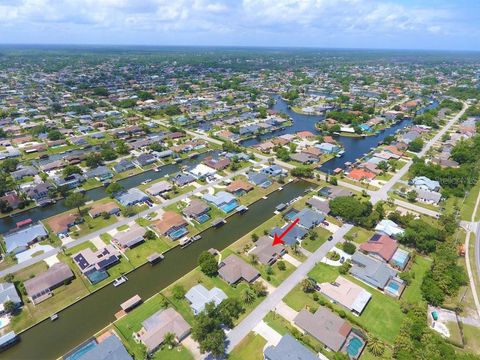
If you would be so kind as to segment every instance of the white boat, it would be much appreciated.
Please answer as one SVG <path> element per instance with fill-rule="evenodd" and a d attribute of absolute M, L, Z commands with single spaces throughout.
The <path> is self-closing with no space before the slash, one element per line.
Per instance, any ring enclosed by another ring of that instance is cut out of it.
<path fill-rule="evenodd" d="M 153 180 L 151 179 L 147 179 L 143 181 L 142 184 L 144 185 L 149 183 Z"/>
<path fill-rule="evenodd" d="M 51 314 L 50 319 L 51 321 L 55 321 L 59 317 L 57 313 L 56 313 L 52 315 Z"/>
<path fill-rule="evenodd" d="M 124 275 L 114 280 L 113 285 L 116 287 L 126 282 L 129 279 Z"/>

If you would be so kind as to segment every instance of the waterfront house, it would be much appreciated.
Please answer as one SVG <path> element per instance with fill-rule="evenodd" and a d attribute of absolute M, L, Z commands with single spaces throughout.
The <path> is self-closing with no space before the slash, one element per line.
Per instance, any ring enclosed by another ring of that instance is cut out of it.
<path fill-rule="evenodd" d="M 221 191 L 213 195 L 207 193 L 203 196 L 204 200 L 211 203 L 226 213 L 233 211 L 238 205 L 236 198 L 232 195 L 224 191 Z"/>
<path fill-rule="evenodd" d="M 328 215 L 330 211 L 329 202 L 325 200 L 323 200 L 315 196 L 314 196 L 308 200 L 307 201 L 307 205 L 311 206 L 314 209 L 324 214 Z"/>
<path fill-rule="evenodd" d="M 6 254 L 17 254 L 26 250 L 33 244 L 47 238 L 48 237 L 48 233 L 44 226 L 40 223 L 29 227 L 21 228 L 13 232 L 4 234 L 4 241 L 6 249 Z"/>
<path fill-rule="evenodd" d="M 226 168 L 230 165 L 230 159 L 226 158 L 215 159 L 211 157 L 206 157 L 203 161 L 204 164 L 209 167 L 217 171 L 218 171 L 222 170 Z"/>
<path fill-rule="evenodd" d="M 143 167 L 147 166 L 154 163 L 157 159 L 156 158 L 153 154 L 147 153 L 143 153 L 139 155 L 134 161 L 138 166 Z"/>
<path fill-rule="evenodd" d="M 288 233 L 284 235 L 283 240 L 286 245 L 291 246 L 295 245 L 295 244 L 303 239 L 307 234 L 307 230 L 304 228 L 298 226 L 294 226 Z M 283 228 L 275 227 L 270 231 L 269 235 L 273 238 L 276 233 L 279 237 L 282 234 L 285 229 L 287 225 Z"/>
<path fill-rule="evenodd" d="M 318 158 L 315 156 L 302 152 L 300 153 L 294 153 L 290 155 L 291 160 L 296 161 L 302 164 L 310 164 L 314 163 L 318 161 Z"/>
<path fill-rule="evenodd" d="M 221 261 L 218 272 L 220 277 L 230 285 L 235 284 L 240 281 L 243 280 L 249 283 L 251 283 L 257 279 L 261 274 L 251 265 L 247 263 L 242 259 L 235 255 L 231 255 Z"/>
<path fill-rule="evenodd" d="M 377 174 L 361 169 L 357 168 L 352 170 L 347 174 L 347 177 L 351 178 L 351 179 L 359 181 L 366 180 L 371 180 L 375 178 Z"/>
<path fill-rule="evenodd" d="M 319 357 L 296 339 L 287 333 L 280 340 L 276 345 L 272 344 L 265 347 L 263 352 L 265 360 L 319 360 Z"/>
<path fill-rule="evenodd" d="M 172 240 L 176 240 L 188 233 L 187 225 L 188 225 L 187 221 L 179 214 L 173 211 L 165 211 L 163 214 L 161 219 L 156 221 L 155 227 L 161 235 L 169 236 Z"/>
<path fill-rule="evenodd" d="M 51 197 L 50 199 L 49 191 L 52 187 L 53 186 L 48 183 L 44 182 L 42 182 L 37 184 L 27 189 L 26 194 L 30 199 L 34 200 L 37 204 L 42 205 L 40 204 L 51 202 Z"/>
<path fill-rule="evenodd" d="M 106 338 L 104 338 L 100 341 L 96 342 L 94 346 L 89 346 L 88 349 L 84 349 L 82 354 L 77 360 L 132 360 L 132 358 L 121 341 L 117 336 L 112 334 Z"/>
<path fill-rule="evenodd" d="M 154 196 L 157 196 L 162 194 L 171 190 L 173 186 L 168 182 L 163 180 L 156 183 L 155 183 L 148 188 L 146 190 L 147 194 Z"/>
<path fill-rule="evenodd" d="M 183 209 L 183 214 L 188 218 L 193 219 L 201 223 L 203 223 L 209 220 L 211 218 L 208 214 L 210 207 L 204 202 L 198 199 L 192 199 L 188 205 L 188 206 Z"/>
<path fill-rule="evenodd" d="M 38 274 L 34 277 L 24 282 L 24 285 L 27 295 L 33 304 L 36 305 L 52 296 L 53 295 L 52 291 L 56 288 L 64 284 L 73 278 L 74 274 L 68 266 L 62 262 L 58 262 L 53 265 L 47 270 Z"/>
<path fill-rule="evenodd" d="M 254 188 L 251 184 L 245 181 L 241 180 L 234 180 L 231 184 L 227 186 L 226 190 L 231 193 L 235 194 L 236 196 L 240 196 L 250 191 Z"/>
<path fill-rule="evenodd" d="M 263 188 L 266 188 L 272 185 L 272 181 L 265 174 L 256 172 L 249 172 L 245 175 L 247 175 L 248 181 L 255 185 L 259 186 Z"/>
<path fill-rule="evenodd" d="M 127 206 L 131 206 L 150 200 L 148 196 L 143 192 L 140 190 L 136 188 L 133 188 L 121 193 L 116 196 L 116 200 L 120 202 L 120 204 L 126 207 Z"/>
<path fill-rule="evenodd" d="M 83 222 L 83 218 L 76 212 L 70 212 L 68 213 L 63 213 L 55 216 L 51 218 L 46 221 L 47 225 L 49 226 L 53 233 L 59 236 L 62 235 L 67 235 L 72 227 Z"/>
<path fill-rule="evenodd" d="M 172 176 L 171 179 L 171 181 L 175 183 L 177 186 L 181 187 L 186 185 L 190 183 L 195 181 L 197 179 L 192 175 L 190 174 L 178 173 L 177 174 Z"/>
<path fill-rule="evenodd" d="M 0 314 L 4 314 L 6 312 L 5 308 L 5 304 L 8 302 L 12 302 L 15 306 L 17 308 L 21 306 L 22 302 L 21 297 L 19 296 L 15 286 L 13 283 L 3 282 L 1 283 L 0 284 Z"/>
<path fill-rule="evenodd" d="M 88 279 L 93 285 L 108 277 L 107 269 L 120 262 L 119 252 L 115 247 L 109 244 L 104 247 L 95 251 L 90 248 L 84 249 L 72 255 L 71 257 L 80 270 Z"/>
<path fill-rule="evenodd" d="M 32 166 L 20 166 L 17 170 L 12 172 L 11 175 L 15 180 L 20 180 L 26 177 L 32 177 L 38 174 L 38 173 L 37 169 Z"/>
<path fill-rule="evenodd" d="M 296 216 L 299 220 L 299 224 L 303 227 L 307 229 L 311 229 L 317 226 L 322 222 L 325 220 L 325 215 L 312 209 L 308 208 L 303 208 L 303 209 L 299 211 L 296 215 Z"/>
<path fill-rule="evenodd" d="M 100 166 L 98 167 L 93 169 L 86 172 L 84 176 L 86 177 L 84 178 L 90 179 L 95 178 L 100 181 L 104 181 L 112 178 L 113 174 L 110 169 L 105 166 Z"/>
<path fill-rule="evenodd" d="M 69 189 L 73 189 L 80 186 L 85 180 L 85 178 L 81 175 L 75 173 L 65 177 L 55 177 L 53 180 L 55 183 L 57 187 L 64 187 Z"/>
<path fill-rule="evenodd" d="M 330 199 L 334 199 L 338 197 L 348 196 L 352 196 L 353 194 L 351 191 L 338 186 L 325 186 L 318 191 L 318 195 Z"/>
<path fill-rule="evenodd" d="M 340 149 L 338 145 L 330 143 L 324 142 L 323 143 L 315 145 L 315 147 L 316 147 L 324 153 L 329 154 L 335 153 L 339 151 L 340 151 Z"/>
<path fill-rule="evenodd" d="M 121 159 L 117 165 L 116 163 L 113 167 L 113 170 L 117 173 L 119 173 L 135 168 L 135 166 L 132 161 L 124 159 L 122 161 Z"/>
<path fill-rule="evenodd" d="M 138 340 L 146 346 L 148 354 L 154 352 L 164 341 L 166 333 L 174 333 L 176 342 L 180 342 L 190 334 L 191 327 L 175 309 L 171 308 L 167 308 L 158 311 L 142 322 L 142 328 L 136 333 L 134 333 L 134 338 Z"/>
<path fill-rule="evenodd" d="M 89 212 L 90 217 L 95 218 L 103 214 L 114 215 L 118 215 L 120 212 L 120 208 L 115 202 L 111 201 L 110 202 L 102 203 L 94 203 L 90 208 L 88 214 Z"/>
<path fill-rule="evenodd" d="M 263 174 L 274 177 L 280 176 L 285 174 L 285 170 L 279 166 L 274 164 L 263 168 L 260 170 Z"/>
<path fill-rule="evenodd" d="M 361 315 L 371 298 L 371 294 L 360 286 L 348 280 L 342 276 L 338 276 L 334 282 L 319 283 L 320 293 L 329 299 L 335 304 L 339 304 L 353 313 L 357 315 Z"/>
<path fill-rule="evenodd" d="M 226 294 L 220 289 L 215 287 L 209 290 L 207 290 L 202 284 L 198 284 L 194 286 L 186 293 L 185 298 L 189 301 L 191 309 L 195 315 L 197 315 L 204 310 L 206 304 L 213 302 L 216 307 L 224 300 L 228 298 Z"/>
<path fill-rule="evenodd" d="M 255 247 L 251 250 L 250 254 L 256 255 L 260 263 L 266 265 L 270 265 L 270 266 L 274 264 L 276 260 L 283 256 L 286 252 L 285 246 L 282 244 L 273 245 L 273 241 L 271 237 L 267 236 L 261 236 L 255 243 Z"/>
<path fill-rule="evenodd" d="M 145 241 L 144 237 L 147 230 L 143 227 L 135 224 L 125 231 L 120 231 L 116 233 L 112 240 L 116 245 L 122 249 L 127 249 L 132 248 L 136 246 Z"/>

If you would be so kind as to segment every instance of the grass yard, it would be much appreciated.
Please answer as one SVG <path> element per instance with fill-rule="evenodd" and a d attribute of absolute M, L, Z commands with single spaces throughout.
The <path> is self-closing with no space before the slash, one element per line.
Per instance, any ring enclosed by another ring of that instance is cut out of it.
<path fill-rule="evenodd" d="M 345 236 L 345 239 L 352 241 L 358 244 L 359 244 L 363 243 L 367 241 L 373 236 L 375 232 L 373 231 L 362 228 L 363 227 L 354 226 L 353 228 L 349 230 Z"/>
<path fill-rule="evenodd" d="M 251 332 L 234 348 L 234 350 L 230 353 L 229 358 L 231 360 L 246 360 L 244 359 L 253 360 L 264 360 L 263 349 L 267 342 L 262 336 Z"/>
<path fill-rule="evenodd" d="M 478 354 L 480 351 L 480 329 L 470 325 L 465 325 L 464 323 L 463 327 L 463 331 L 465 340 L 465 350 Z"/>
<path fill-rule="evenodd" d="M 194 358 L 192 354 L 184 346 L 180 345 L 170 349 L 164 346 L 151 357 L 151 359 L 156 360 L 193 360 Z"/>
<path fill-rule="evenodd" d="M 313 240 L 311 240 L 308 236 L 303 240 L 301 244 L 303 248 L 310 252 L 313 252 L 317 250 L 321 245 L 327 241 L 328 237 L 332 235 L 332 233 L 324 228 L 320 227 L 316 227 L 314 230 L 318 235 L 317 239 Z"/>
<path fill-rule="evenodd" d="M 154 240 L 147 240 L 141 244 L 131 249 L 126 250 L 125 254 L 128 258 L 130 262 L 134 267 L 138 267 L 147 261 L 147 257 L 155 252 L 160 254 L 170 249 L 171 247 L 163 238 L 158 238 Z"/>
<path fill-rule="evenodd" d="M 471 217 L 473 213 L 477 197 L 480 190 L 480 182 L 478 182 L 475 186 L 470 189 L 469 193 L 462 205 L 462 202 L 460 199 L 459 204 L 461 204 L 460 209 L 460 215 L 461 219 L 467 221 L 471 221 Z M 480 211 L 478 211 L 475 217 L 475 221 L 478 221 L 480 218 Z"/>
<path fill-rule="evenodd" d="M 401 299 L 414 304 L 419 303 L 424 301 L 423 298 L 420 287 L 426 272 L 430 269 L 432 261 L 430 259 L 416 255 L 415 263 L 411 266 L 410 273 L 414 274 L 415 278 L 414 278 L 409 286 L 405 289 Z"/>

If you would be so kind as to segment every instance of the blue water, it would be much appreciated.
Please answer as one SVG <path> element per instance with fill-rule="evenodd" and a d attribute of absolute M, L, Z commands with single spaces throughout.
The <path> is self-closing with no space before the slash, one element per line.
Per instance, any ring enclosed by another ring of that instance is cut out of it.
<path fill-rule="evenodd" d="M 350 339 L 348 344 L 347 347 L 347 352 L 350 356 L 354 357 L 357 356 L 359 351 L 363 344 L 363 342 L 359 339 L 356 337 L 354 337 Z"/>
<path fill-rule="evenodd" d="M 189 231 L 185 228 L 182 228 L 175 230 L 169 233 L 169 237 L 174 240 L 175 240 L 181 237 L 187 233 Z"/>
<path fill-rule="evenodd" d="M 91 283 L 93 285 L 94 285 L 105 279 L 109 276 L 107 272 L 105 271 L 98 271 L 96 270 L 90 273 L 86 274 L 85 274 Z"/>
<path fill-rule="evenodd" d="M 210 218 L 211 217 L 207 214 L 203 214 L 201 215 L 197 218 L 197 221 L 202 224 L 209 220 Z"/>
<path fill-rule="evenodd" d="M 353 162 L 362 157 L 375 147 L 388 136 L 395 134 L 396 131 L 405 127 L 411 123 L 411 119 L 406 118 L 389 128 L 374 135 L 362 138 L 354 138 L 337 136 L 336 140 L 341 143 L 345 151 L 345 155 L 339 158 L 334 158 L 321 165 L 320 170 L 327 173 L 331 173 L 337 168 L 345 169 L 345 162 Z M 300 131 L 309 131 L 315 134 L 319 134 L 315 126 L 316 123 L 325 119 L 324 115 L 305 115 L 296 113 L 289 108 L 287 102 L 282 99 L 279 95 L 273 95 L 275 102 L 273 110 L 285 113 L 293 119 L 293 125 L 282 130 L 275 131 L 271 133 L 262 135 L 258 137 L 242 141 L 241 144 L 245 146 L 252 146 L 271 138 L 286 134 L 294 134 Z M 437 101 L 430 105 L 426 108 L 433 108 L 439 105 Z"/>
<path fill-rule="evenodd" d="M 65 357 L 65 360 L 77 360 L 97 346 L 97 344 L 96 340 L 91 340 L 77 349 L 79 350 L 75 350 L 70 354 Z"/>
<path fill-rule="evenodd" d="M 387 288 L 390 292 L 394 294 L 398 293 L 400 286 L 398 283 L 394 282 L 390 282 L 387 286 Z"/>
<path fill-rule="evenodd" d="M 229 213 L 235 209 L 238 205 L 236 201 L 233 201 L 229 203 L 222 206 L 221 205 L 221 209 L 226 213 Z"/>
<path fill-rule="evenodd" d="M 284 215 L 285 219 L 290 220 L 290 221 L 294 219 L 296 216 L 298 212 L 295 210 L 293 209 L 291 210 Z"/>

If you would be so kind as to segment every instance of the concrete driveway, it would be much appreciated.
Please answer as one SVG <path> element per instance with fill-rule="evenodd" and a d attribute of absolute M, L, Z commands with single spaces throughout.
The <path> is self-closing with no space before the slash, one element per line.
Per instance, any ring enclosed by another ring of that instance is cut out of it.
<path fill-rule="evenodd" d="M 257 324 L 253 330 L 256 333 L 262 336 L 267 342 L 267 346 L 276 346 L 280 341 L 282 337 L 281 335 L 268 325 L 262 320 Z"/>

